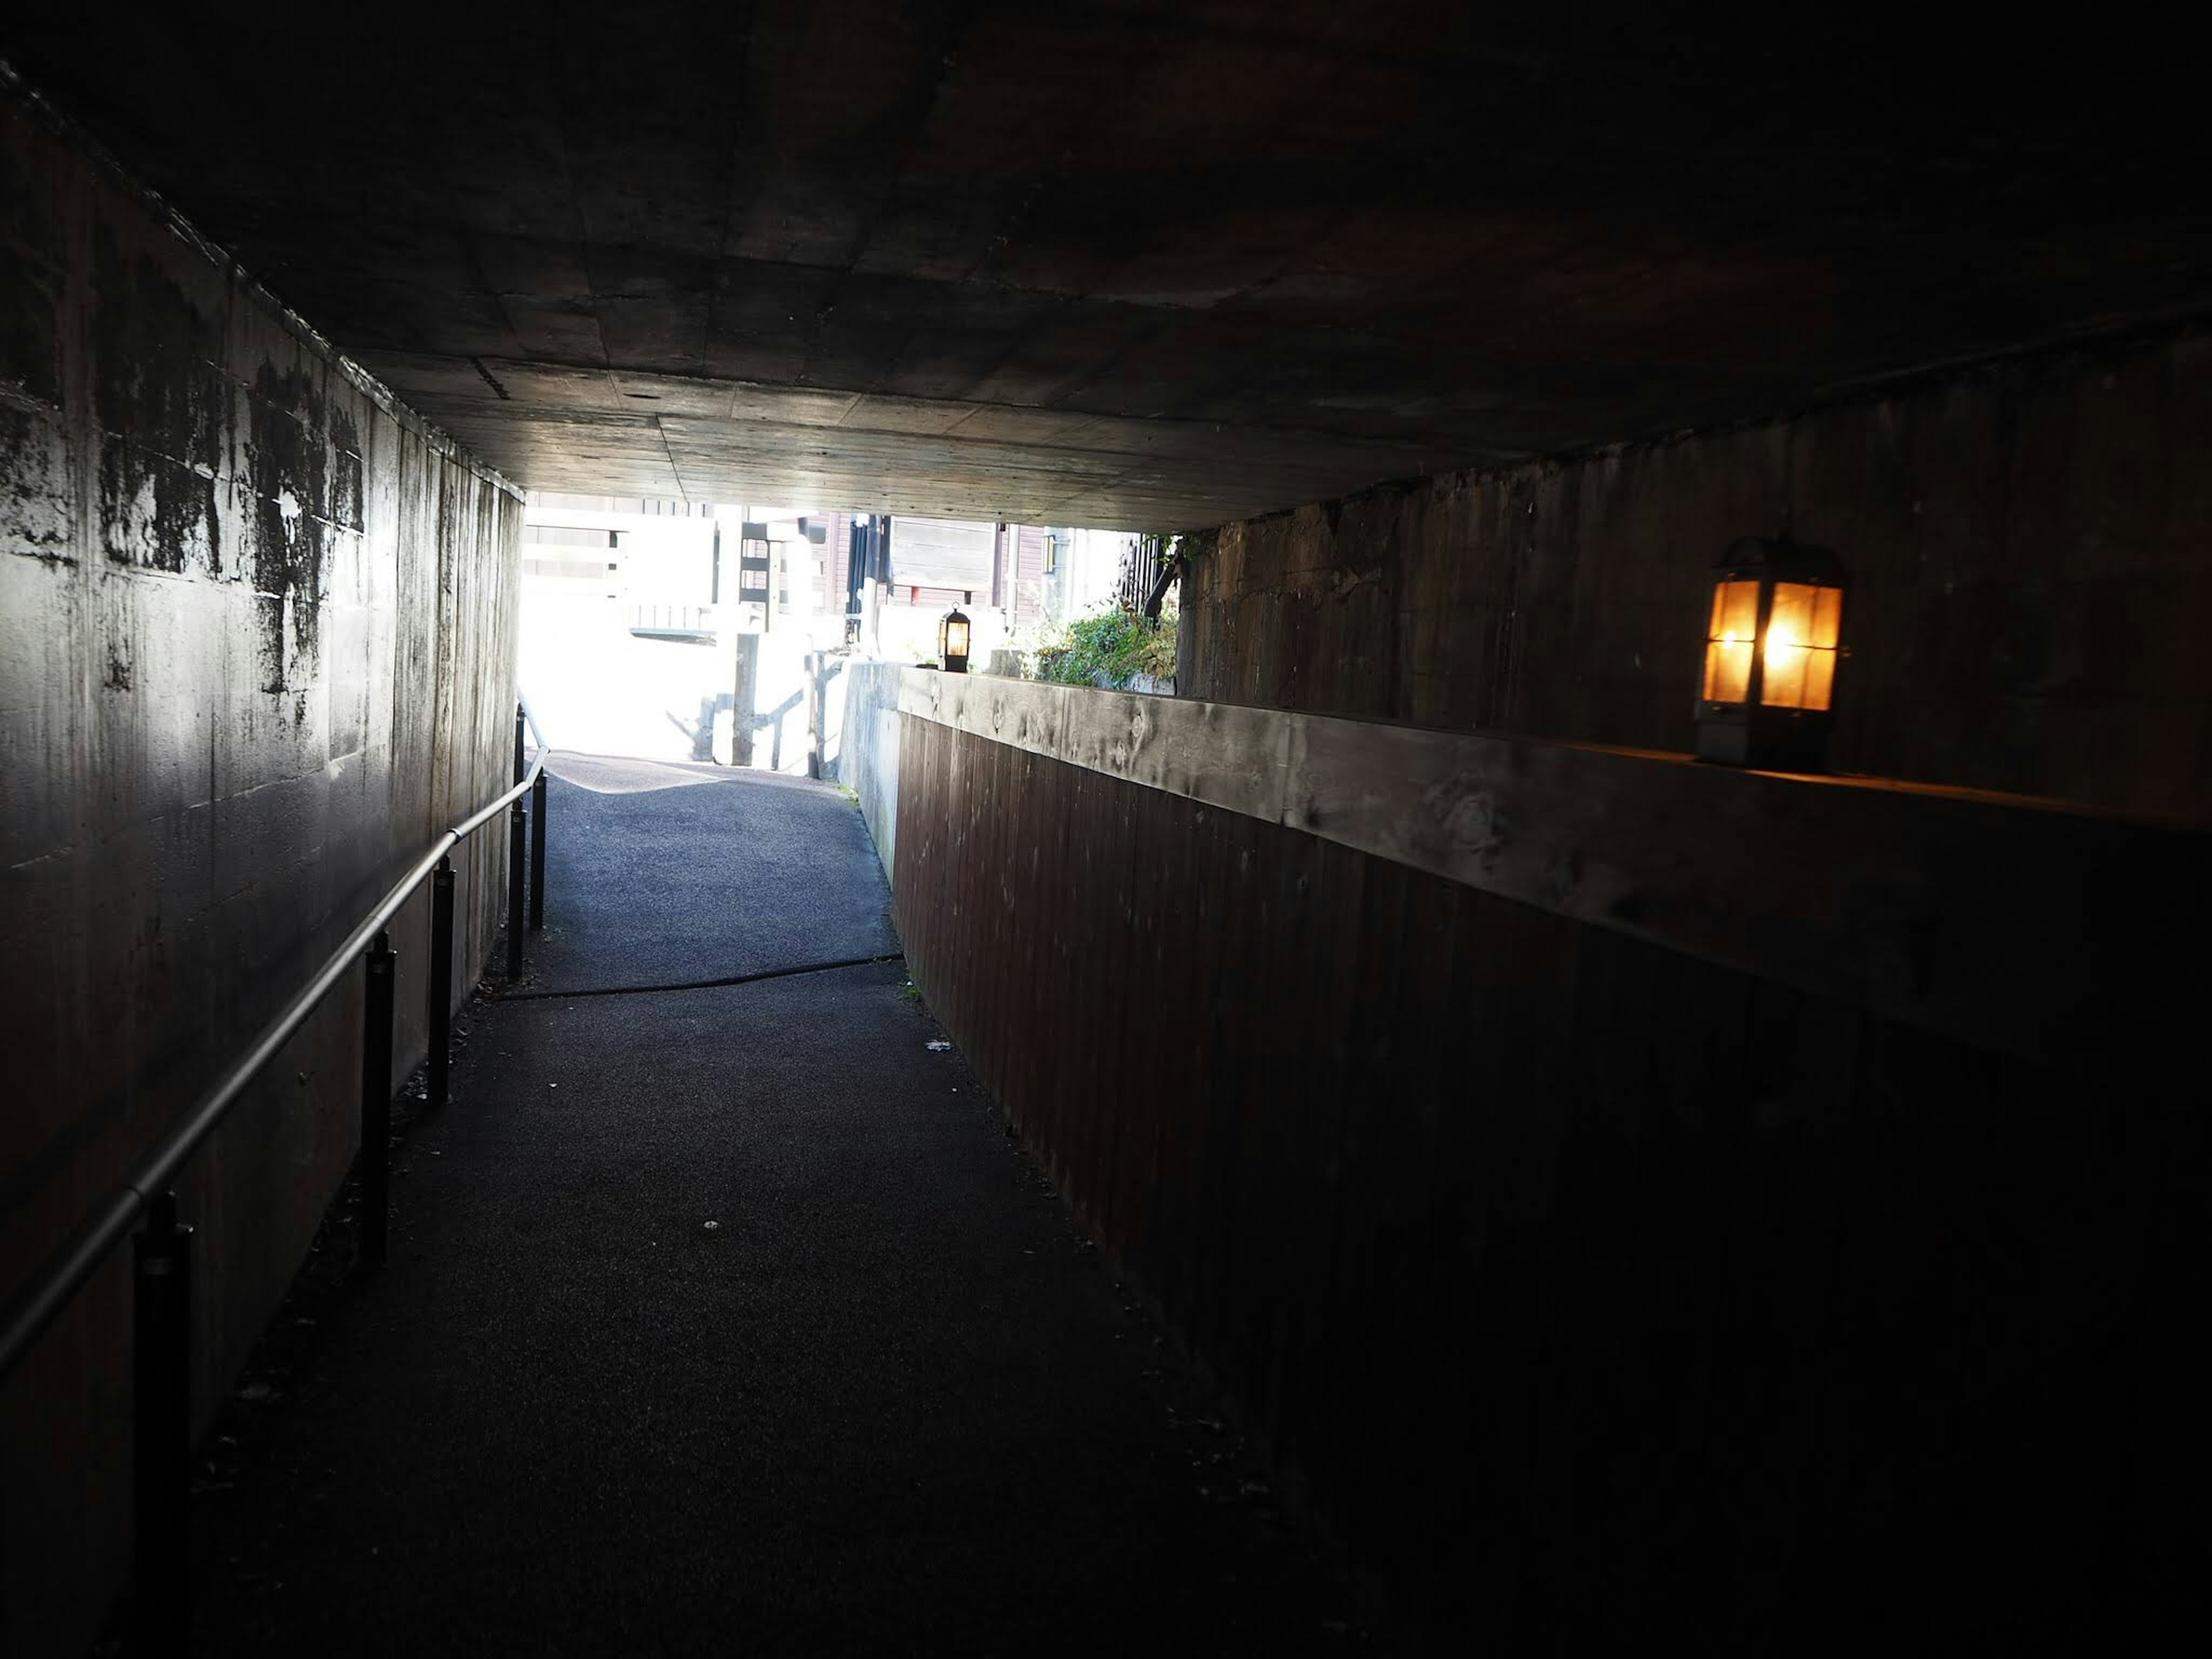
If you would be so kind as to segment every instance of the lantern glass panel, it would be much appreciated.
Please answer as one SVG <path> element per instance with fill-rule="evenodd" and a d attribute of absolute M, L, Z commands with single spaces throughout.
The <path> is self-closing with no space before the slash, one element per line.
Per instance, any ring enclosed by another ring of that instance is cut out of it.
<path fill-rule="evenodd" d="M 945 630 L 945 651 L 947 657 L 966 658 L 969 654 L 969 623 L 963 618 L 948 622 Z"/>
<path fill-rule="evenodd" d="M 1839 632 L 1841 595 L 1839 588 L 1806 583 L 1778 582 L 1775 586 L 1764 648 L 1761 701 L 1765 706 L 1820 711 L 1829 708 Z"/>
<path fill-rule="evenodd" d="M 1715 584 L 1705 665 L 1704 697 L 1712 702 L 1742 702 L 1747 698 L 1756 635 L 1759 583 L 1755 580 L 1729 580 Z"/>

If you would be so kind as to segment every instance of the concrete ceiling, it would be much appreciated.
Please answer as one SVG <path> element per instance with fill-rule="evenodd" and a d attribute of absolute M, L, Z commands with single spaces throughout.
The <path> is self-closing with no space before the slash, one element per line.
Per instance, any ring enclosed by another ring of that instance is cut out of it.
<path fill-rule="evenodd" d="M 2193 315 L 2212 300 L 2212 221 L 2186 52 L 2109 21 L 1938 39 L 1927 25 L 1770 12 L 1755 34 L 1698 14 L 1390 0 L 1000 5 L 880 0 L 763 0 L 754 6 L 313 7 L 262 29 L 169 5 L 121 22 L 102 8 L 46 8 L 6 43 L 17 65 L 345 350 L 507 474 L 538 488 L 708 500 L 765 500 L 1141 529 L 1209 524 L 1407 476 L 1774 413 L 1867 380 L 2032 342 Z"/>

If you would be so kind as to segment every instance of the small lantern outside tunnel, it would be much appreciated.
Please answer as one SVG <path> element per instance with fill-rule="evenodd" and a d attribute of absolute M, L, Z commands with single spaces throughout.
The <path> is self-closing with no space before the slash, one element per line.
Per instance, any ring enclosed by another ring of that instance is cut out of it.
<path fill-rule="evenodd" d="M 1832 718 L 1844 583 L 1840 562 L 1832 550 L 1795 543 L 1786 533 L 1776 538 L 1743 538 L 1731 545 L 1714 572 L 1698 723 L 1698 755 L 1701 759 L 1766 769 L 1816 770 L 1823 765 Z"/>
<path fill-rule="evenodd" d="M 970 620 L 956 607 L 941 619 L 939 630 L 939 661 L 944 672 L 965 674 L 968 671 L 970 651 Z"/>

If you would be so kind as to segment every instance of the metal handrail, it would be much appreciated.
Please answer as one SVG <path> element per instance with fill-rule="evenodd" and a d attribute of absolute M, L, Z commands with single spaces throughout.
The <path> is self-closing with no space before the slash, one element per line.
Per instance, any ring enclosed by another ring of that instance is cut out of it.
<path fill-rule="evenodd" d="M 7 1376 L 137 1222 L 147 1215 L 156 1194 L 165 1191 L 240 1095 L 377 938 L 406 901 L 466 837 L 519 803 L 539 783 L 549 750 L 526 699 L 519 702 L 520 714 L 536 741 L 536 758 L 513 788 L 443 834 L 335 951 L 306 987 L 265 1026 L 243 1056 L 231 1066 L 136 1168 L 118 1190 L 53 1254 L 26 1289 L 15 1297 L 0 1328 L 0 1381 Z M 526 923 L 519 906 L 510 908 L 509 931 L 518 933 Z"/>

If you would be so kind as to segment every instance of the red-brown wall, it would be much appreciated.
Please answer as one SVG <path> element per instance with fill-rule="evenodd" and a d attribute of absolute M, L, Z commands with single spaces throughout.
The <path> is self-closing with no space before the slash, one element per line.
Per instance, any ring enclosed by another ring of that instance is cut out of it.
<path fill-rule="evenodd" d="M 1667 1630 L 1722 1651 L 2126 1644 L 2181 1614 L 2193 1582 L 2207 1365 L 2188 1316 L 2205 1249 L 2203 1115 L 2151 1055 L 2079 1021 L 2057 1034 L 2079 1063 L 2034 1064 L 1267 822 L 908 714 L 895 769 L 869 758 L 896 792 L 895 915 L 915 980 L 1113 1264 L 1154 1297 L 1273 1457 L 1279 1479 L 1450 1652 L 1482 1636 L 1511 1651 L 1613 1651 Z"/>
<path fill-rule="evenodd" d="M 1843 771 L 2042 795 L 2149 813 L 2212 813 L 2212 697 L 2204 647 L 2212 617 L 2212 337 L 2184 332 L 2122 349 L 2045 354 L 1753 427 L 1491 472 L 1463 472 L 1226 526 L 1184 579 L 1179 690 L 1185 696 L 1639 747 L 1690 750 L 1708 568 L 1734 538 L 1779 528 L 1840 552 L 1852 579 L 1832 763 Z"/>
<path fill-rule="evenodd" d="M 1968 1639 L 2022 1646 L 2151 1632 L 2186 1604 L 2203 1453 L 2201 1345 L 2175 1322 L 2203 1254 L 2205 1137 L 2177 1023 L 2123 1041 L 2087 1011 L 2115 965 L 2087 949 L 2053 963 L 2051 1056 L 2033 1061 L 1796 987 L 1781 962 L 1729 967 L 1301 833 L 907 714 L 895 762 L 869 757 L 896 790 L 896 914 L 915 981 L 1113 1259 L 1229 1387 L 1284 1474 L 1419 1618 L 1518 1646 L 1613 1648 L 1663 1629 L 1732 1649 Z M 1755 428 L 1407 487 L 1224 527 L 1185 576 L 1178 690 L 1203 698 L 1654 749 L 1687 750 L 1710 565 L 1734 538 L 1779 526 L 1841 551 L 1854 579 L 1834 759 L 1842 769 L 2204 822 L 2212 740 L 2212 342 L 2184 333 L 2120 350 L 2024 359 Z M 2201 983 L 2192 921 L 2205 901 L 2181 831 L 2175 863 L 2137 895 L 2108 858 L 2019 859 L 2018 915 L 2058 885 L 2167 917 L 2125 963 L 2178 988 Z M 1847 843 L 1836 851 L 1847 931 L 1878 928 L 1898 897 Z M 1626 797 L 1603 808 L 1657 838 L 1754 835 L 1742 811 L 1684 820 Z M 1757 895 L 1688 882 L 1664 903 L 1759 919 Z M 1425 823 L 1437 802 L 1377 773 L 1372 802 Z M 1492 801 L 1474 828 L 1506 846 L 1546 837 Z M 1177 756 L 1167 771 L 1266 763 L 1243 750 Z M 1802 811 L 1844 793 L 1807 785 Z"/>

